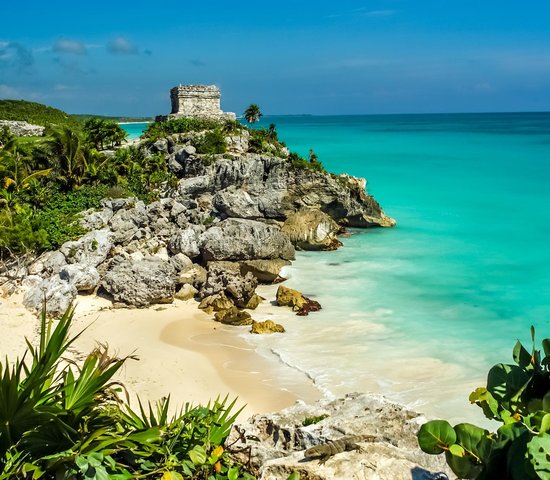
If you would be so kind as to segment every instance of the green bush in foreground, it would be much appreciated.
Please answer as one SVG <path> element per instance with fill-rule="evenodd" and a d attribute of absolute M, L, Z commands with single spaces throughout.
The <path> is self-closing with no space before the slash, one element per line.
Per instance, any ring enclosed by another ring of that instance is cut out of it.
<path fill-rule="evenodd" d="M 462 423 L 452 427 L 446 420 L 431 420 L 423 425 L 418 434 L 418 442 L 423 451 L 430 454 L 445 454 L 448 465 L 459 478 L 483 480 L 522 480 L 535 479 L 550 480 L 550 339 L 543 340 L 542 345 L 545 357 L 541 359 L 540 351 L 535 350 L 534 329 L 531 328 L 533 347 L 530 354 L 518 340 L 513 350 L 514 364 L 498 364 L 492 367 L 488 374 L 487 386 L 476 389 L 470 396 L 470 401 L 481 407 L 486 417 L 501 422 L 502 426 L 494 433 L 468 423 Z"/>
<path fill-rule="evenodd" d="M 171 480 L 186 479 L 231 480 L 249 480 L 254 478 L 231 462 L 223 446 L 233 422 L 240 411 L 232 412 L 235 402 L 227 403 L 227 397 L 204 406 L 192 407 L 188 405 L 173 415 L 169 414 L 169 398 L 164 398 L 154 407 L 143 408 L 142 404 L 136 413 L 116 395 L 121 386 L 111 379 L 128 358 L 112 358 L 102 346 L 90 353 L 79 367 L 73 362 L 62 361 L 62 357 L 78 336 L 70 338 L 68 334 L 74 311 L 71 307 L 57 323 L 55 328 L 48 322 L 44 311 L 41 318 L 40 342 L 37 346 L 28 345 L 26 355 L 12 364 L 6 359 L 5 364 L 0 363 L 0 480 L 21 478 L 44 479 L 112 479 L 119 480 L 137 478 Z"/>

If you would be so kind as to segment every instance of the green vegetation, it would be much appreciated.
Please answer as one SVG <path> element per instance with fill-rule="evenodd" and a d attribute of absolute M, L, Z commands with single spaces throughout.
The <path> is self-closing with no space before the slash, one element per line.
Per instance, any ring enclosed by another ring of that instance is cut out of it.
<path fill-rule="evenodd" d="M 418 442 L 423 451 L 430 454 L 444 453 L 448 464 L 459 478 L 483 480 L 496 479 L 522 480 L 535 479 L 550 480 L 550 338 L 542 341 L 544 356 L 535 347 L 534 328 L 531 332 L 533 346 L 530 353 L 518 341 L 513 350 L 514 364 L 496 364 L 488 373 L 487 386 L 476 389 L 469 397 L 470 401 L 481 407 L 486 417 L 501 422 L 502 426 L 494 433 L 468 423 L 462 423 L 453 427 L 445 420 L 430 421 L 423 425 L 418 434 Z"/>
<path fill-rule="evenodd" d="M 256 104 L 252 104 L 247 107 L 243 114 L 246 119 L 248 123 L 254 123 L 258 122 L 263 115 L 260 110 L 259 106 Z"/>
<path fill-rule="evenodd" d="M 198 132 L 208 130 L 219 130 L 227 134 L 239 133 L 244 128 L 239 122 L 228 120 L 227 121 L 204 118 L 179 118 L 150 124 L 144 133 L 144 137 L 151 143 L 160 138 L 175 134 L 180 134 L 192 132 Z"/>
<path fill-rule="evenodd" d="M 317 158 L 313 159 L 307 160 L 297 154 L 298 153 L 291 152 L 288 157 L 288 158 L 291 163 L 293 167 L 300 169 L 305 169 L 322 173 L 326 173 L 326 170 L 322 164 Z"/>
<path fill-rule="evenodd" d="M 240 410 L 233 412 L 236 401 L 228 402 L 227 398 L 209 403 L 206 407 L 187 405 L 170 415 L 169 396 L 146 408 L 140 402 L 138 411 L 133 410 L 118 396 L 123 387 L 112 378 L 131 357 L 121 358 L 110 357 L 105 347 L 101 346 L 89 354 L 80 365 L 64 361 L 63 357 L 79 335 L 68 337 L 74 311 L 71 307 L 55 325 L 47 321 L 45 309 L 42 313 L 39 344 L 34 346 L 27 340 L 27 354 L 11 363 L 6 359 L 4 364 L 0 363 L 0 479 L 28 478 L 50 480 L 59 478 L 74 479 L 172 479 L 253 480 L 252 476 L 231 461 L 224 443 Z"/>
<path fill-rule="evenodd" d="M 160 188 L 171 188 L 174 178 L 167 169 L 166 161 L 162 155 L 148 155 L 141 149 L 134 147 L 116 149 L 115 155 L 107 155 L 97 150 L 95 146 L 114 141 L 109 128 L 102 130 L 96 127 L 109 126 L 106 121 L 87 121 L 82 131 L 65 126 L 47 129 L 49 136 L 32 140 L 15 138 L 7 129 L 0 129 L 0 258 L 33 250 L 38 251 L 57 248 L 65 241 L 76 238 L 84 233 L 78 224 L 78 213 L 86 209 L 99 207 L 100 200 L 108 194 L 131 195 L 150 202 L 158 198 Z"/>
<path fill-rule="evenodd" d="M 83 114 L 71 114 L 70 116 L 82 122 L 91 119 L 97 119 L 111 121 L 116 123 L 123 122 L 133 122 L 140 123 L 151 122 L 155 119 L 151 117 L 140 117 L 118 116 L 107 116 L 103 115 Z"/>
<path fill-rule="evenodd" d="M 21 100 L 0 100 L 0 119 L 5 120 L 12 120 L 25 121 L 32 124 L 46 126 L 67 127 L 75 129 L 80 128 L 80 122 L 72 116 L 58 109 L 33 102 Z"/>
<path fill-rule="evenodd" d="M 216 129 L 208 131 L 201 137 L 196 141 L 195 146 L 198 154 L 222 154 L 226 152 L 227 146 L 224 133 L 222 132 L 220 128 L 216 128 Z"/>
<path fill-rule="evenodd" d="M 89 118 L 84 123 L 84 129 L 86 133 L 86 137 L 91 146 L 99 150 L 103 150 L 107 147 L 114 148 L 115 146 L 119 146 L 127 139 L 127 133 L 118 124 L 113 121 L 95 118 Z"/>
<path fill-rule="evenodd" d="M 329 417 L 329 415 L 327 414 L 323 414 L 318 416 L 307 417 L 302 421 L 302 425 L 305 426 L 316 424 Z"/>

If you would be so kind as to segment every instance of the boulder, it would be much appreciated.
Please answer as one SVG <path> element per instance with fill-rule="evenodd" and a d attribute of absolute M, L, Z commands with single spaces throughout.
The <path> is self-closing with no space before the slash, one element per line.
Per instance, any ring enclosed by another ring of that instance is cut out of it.
<path fill-rule="evenodd" d="M 99 230 L 105 228 L 112 217 L 114 213 L 110 208 L 103 208 L 102 210 L 96 211 L 89 211 L 85 212 L 79 222 L 80 226 L 88 231 L 95 230 Z"/>
<path fill-rule="evenodd" d="M 250 219 L 264 218 L 262 212 L 260 212 L 257 197 L 253 197 L 244 189 L 232 187 L 216 192 L 213 200 L 213 204 L 216 209 L 227 217 Z"/>
<path fill-rule="evenodd" d="M 142 238 L 138 233 L 141 228 L 148 225 L 148 220 L 147 209 L 142 201 L 138 201 L 134 203 L 124 204 L 125 208 L 119 208 L 109 221 L 109 226 L 113 235 L 114 242 L 118 244 L 127 245 L 133 238 Z M 113 198 L 113 210 L 115 210 L 114 204 L 115 200 Z M 128 199 L 119 199 L 123 201 Z"/>
<path fill-rule="evenodd" d="M 233 306 L 226 310 L 221 310 L 215 313 L 214 317 L 216 321 L 229 325 L 238 326 L 252 325 L 254 321 L 252 320 L 251 315 L 247 312 L 240 310 L 237 307 Z"/>
<path fill-rule="evenodd" d="M 113 245 L 114 236 L 108 229 L 95 230 L 88 233 L 76 241 L 65 242 L 60 248 L 60 252 L 64 255 L 67 263 L 72 264 L 78 263 L 89 266 L 96 267 L 106 259 Z"/>
<path fill-rule="evenodd" d="M 284 286 L 285 285 L 280 285 L 276 294 L 276 301 L 278 306 L 289 306 L 300 316 L 307 316 L 309 312 L 321 310 L 320 304 L 316 301 L 310 299 L 298 291 Z"/>
<path fill-rule="evenodd" d="M 51 251 L 45 252 L 41 255 L 29 266 L 28 273 L 31 275 L 40 275 L 49 276 L 58 274 L 63 267 L 68 264 L 64 254 L 60 251 L 56 250 L 57 251 Z"/>
<path fill-rule="evenodd" d="M 190 284 L 185 284 L 175 293 L 174 298 L 184 301 L 189 300 L 193 298 L 198 294 L 198 290 Z"/>
<path fill-rule="evenodd" d="M 329 215 L 316 209 L 305 208 L 289 215 L 283 225 L 281 231 L 286 233 L 296 248 L 303 250 L 335 250 L 343 244 L 336 237 L 341 228 Z"/>
<path fill-rule="evenodd" d="M 190 258 L 194 258 L 200 255 L 200 250 L 199 246 L 200 242 L 200 237 L 205 228 L 195 225 L 191 225 L 188 227 L 180 230 L 169 240 L 169 249 L 174 254 L 182 253 Z"/>
<path fill-rule="evenodd" d="M 169 263 L 153 257 L 147 257 L 139 261 L 123 260 L 106 273 L 101 286 L 113 297 L 114 301 L 141 308 L 158 303 L 169 303 L 173 301 L 175 290 L 175 277 L 176 273 L 174 267 Z"/>
<path fill-rule="evenodd" d="M 256 309 L 262 302 L 265 299 L 259 295 L 255 293 L 254 293 L 244 307 L 244 308 L 249 309 Z"/>
<path fill-rule="evenodd" d="M 59 275 L 55 275 L 43 280 L 37 285 L 31 288 L 25 293 L 23 301 L 24 306 L 28 309 L 35 312 L 41 312 L 44 302 L 46 302 L 46 311 L 48 315 L 56 318 L 62 316 L 76 298 L 77 294 L 77 290 L 75 286 L 67 281 L 63 280 Z"/>
<path fill-rule="evenodd" d="M 254 322 L 251 328 L 250 333 L 257 334 L 264 334 L 281 333 L 286 332 L 283 326 L 274 322 L 270 320 L 266 320 L 261 322 Z"/>
<path fill-rule="evenodd" d="M 180 271 L 176 279 L 176 284 L 189 284 L 193 285 L 196 289 L 201 290 L 206 282 L 207 276 L 207 272 L 205 268 L 197 264 L 193 264 L 190 270 L 183 272 Z"/>
<path fill-rule="evenodd" d="M 89 292 L 95 289 L 100 284 L 100 276 L 97 269 L 93 266 L 80 264 L 72 264 L 64 266 L 59 273 L 60 278 L 70 283 L 76 288 L 78 292 Z"/>
<path fill-rule="evenodd" d="M 273 283 L 282 280 L 281 273 L 282 268 L 291 264 L 289 260 L 275 259 L 271 260 L 249 260 L 240 262 L 240 267 L 241 275 L 245 275 L 249 272 L 253 274 L 261 283 Z"/>
<path fill-rule="evenodd" d="M 294 249 L 288 237 L 280 231 L 278 227 L 253 220 L 235 219 L 227 219 L 212 227 L 201 235 L 201 253 L 205 261 L 228 260 L 234 261 L 260 259 L 272 259 L 281 258 L 285 260 L 294 260 Z"/>
<path fill-rule="evenodd" d="M 222 293 L 228 298 L 237 306 L 241 308 L 246 308 L 249 303 L 254 304 L 252 303 L 257 285 L 257 280 L 252 274 L 248 273 L 244 276 L 240 275 L 239 265 L 226 262 L 211 262 L 208 266 L 208 273 L 206 282 L 201 292 L 201 297 L 206 297 Z"/>
<path fill-rule="evenodd" d="M 189 257 L 182 253 L 177 254 L 172 256 L 169 260 L 178 274 L 187 272 L 193 268 L 194 264 Z"/>
<path fill-rule="evenodd" d="M 253 415 L 247 422 L 235 426 L 228 440 L 236 451 L 242 450 L 236 457 L 242 461 L 247 461 L 258 480 L 279 480 L 288 478 L 291 473 L 297 472 L 302 479 L 331 480 L 363 479 L 368 480 L 439 480 L 455 477 L 445 463 L 444 457 L 425 454 L 418 447 L 416 434 L 425 418 L 401 405 L 387 400 L 380 395 L 355 393 L 335 400 L 324 399 L 311 406 L 301 402 L 278 413 Z M 336 440 L 348 435 L 372 435 L 380 440 L 370 443 L 359 443 L 361 450 L 338 453 L 330 457 L 324 462 L 304 457 L 304 450 L 331 440 Z"/>
<path fill-rule="evenodd" d="M 222 311 L 231 309 L 234 305 L 233 300 L 228 299 L 224 293 L 221 292 L 216 294 L 209 296 L 203 298 L 199 304 L 198 308 L 203 310 L 207 313 Z"/>

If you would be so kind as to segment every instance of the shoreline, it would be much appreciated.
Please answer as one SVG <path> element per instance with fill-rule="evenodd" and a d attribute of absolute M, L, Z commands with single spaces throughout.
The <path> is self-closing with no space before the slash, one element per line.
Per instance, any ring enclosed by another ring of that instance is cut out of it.
<path fill-rule="evenodd" d="M 95 296 L 79 296 L 71 329 L 72 334 L 85 330 L 69 350 L 74 359 L 81 360 L 100 343 L 108 345 L 110 354 L 122 357 L 136 355 L 140 360 L 129 359 L 116 377 L 128 390 L 131 406 L 136 407 L 136 394 L 144 402 L 153 402 L 170 394 L 173 408 L 189 403 L 205 405 L 208 401 L 228 395 L 230 400 L 237 397 L 236 409 L 244 407 L 240 416 L 241 420 L 254 414 L 274 412 L 290 406 L 299 400 L 313 402 L 321 398 L 320 393 L 305 375 L 280 363 L 275 355 L 268 359 L 259 353 L 240 333 L 248 332 L 248 327 L 229 327 L 219 323 L 197 308 L 198 304 L 195 300 L 179 301 L 166 305 L 158 305 L 145 309 L 113 309 L 109 300 Z M 0 337 L 0 351 L 12 361 L 24 353 L 26 335 L 33 344 L 37 338 L 39 319 L 22 305 L 22 293 L 0 300 L 0 320 L 7 335 Z M 264 302 L 266 311 L 282 308 Z"/>

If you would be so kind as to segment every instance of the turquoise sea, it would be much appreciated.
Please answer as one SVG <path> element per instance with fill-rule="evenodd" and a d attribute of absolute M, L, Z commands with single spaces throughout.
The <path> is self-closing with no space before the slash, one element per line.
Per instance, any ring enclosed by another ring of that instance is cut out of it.
<path fill-rule="evenodd" d="M 306 373 L 326 395 L 337 395 L 353 391 L 377 391 L 433 415 L 442 415 L 447 418 L 476 420 L 482 417 L 480 409 L 468 405 L 467 396 L 474 387 L 484 384 L 487 371 L 496 362 L 511 362 L 511 349 L 518 338 L 530 348 L 530 324 L 535 326 L 539 342 L 550 333 L 550 113 L 517 113 L 509 114 L 486 114 L 263 117 L 260 126 L 276 123 L 280 138 L 293 150 L 305 156 L 312 147 L 328 170 L 368 178 L 368 190 L 398 223 L 395 229 L 356 230 L 338 252 L 303 252 L 287 271 L 289 285 L 320 301 L 324 308 L 320 313 L 302 317 L 279 315 L 288 332 L 284 335 L 254 339 L 260 351 L 276 353 L 283 362 Z"/>

